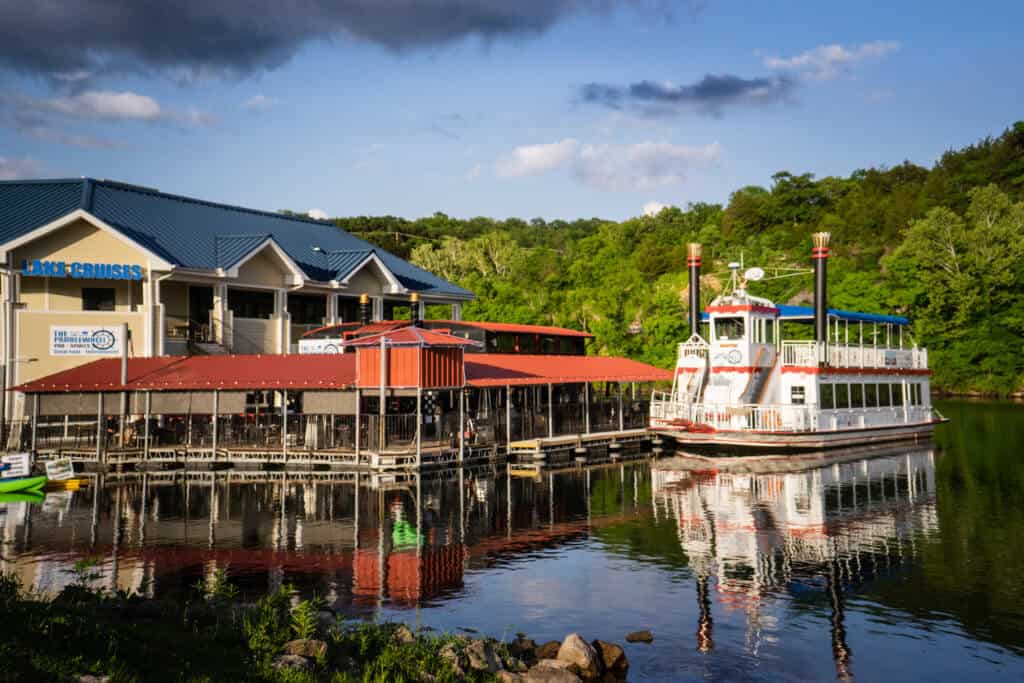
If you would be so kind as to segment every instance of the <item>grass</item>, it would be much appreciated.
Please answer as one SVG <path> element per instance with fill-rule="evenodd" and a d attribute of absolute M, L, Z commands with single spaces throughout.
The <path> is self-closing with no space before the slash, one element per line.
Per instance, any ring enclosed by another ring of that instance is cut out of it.
<path fill-rule="evenodd" d="M 242 606 L 226 573 L 220 572 L 197 587 L 188 601 L 171 603 L 147 599 L 140 596 L 94 590 L 90 587 L 95 565 L 85 562 L 73 570 L 77 580 L 52 600 L 25 591 L 14 575 L 0 574 L 0 655 L 5 663 L 0 669 L 0 680 L 61 680 L 86 674 L 111 676 L 113 681 L 279 681 L 287 683 L 365 681 L 420 681 L 427 672 L 438 681 L 457 681 L 454 670 L 439 654 L 446 645 L 468 642 L 454 635 L 418 635 L 409 643 L 399 643 L 392 637 L 399 625 L 336 621 L 330 625 L 320 623 L 321 600 L 311 599 L 292 605 L 292 591 L 286 586 L 261 598 L 255 605 Z M 328 644 L 326 654 L 316 659 L 308 671 L 274 670 L 273 663 L 287 641 L 298 638 L 316 638 Z M 494 680 L 485 673 L 469 671 L 467 680 Z M 507 656 L 504 646 L 496 642 L 495 649 Z"/>

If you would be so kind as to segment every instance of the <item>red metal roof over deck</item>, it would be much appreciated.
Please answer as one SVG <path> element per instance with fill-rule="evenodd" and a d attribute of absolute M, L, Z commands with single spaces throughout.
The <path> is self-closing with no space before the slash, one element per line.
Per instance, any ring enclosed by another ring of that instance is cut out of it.
<path fill-rule="evenodd" d="M 355 354 L 327 354 L 323 355 L 208 355 L 184 357 L 162 357 L 130 359 L 128 363 L 128 384 L 120 384 L 120 359 L 112 358 L 99 360 L 24 384 L 15 389 L 28 393 L 54 393 L 59 392 L 164 390 L 168 391 L 207 390 L 305 389 L 318 390 L 349 388 L 355 384 Z"/>
<path fill-rule="evenodd" d="M 99 360 L 21 385 L 14 390 L 29 393 L 145 391 L 262 390 L 278 389 L 313 390 L 345 389 L 354 387 L 356 379 L 356 353 L 315 355 L 219 355 L 129 359 L 127 385 L 120 384 L 120 360 L 116 358 Z M 482 387 L 510 385 L 514 386 L 590 382 L 672 381 L 672 372 L 632 360 L 615 357 L 508 354 L 474 354 L 465 356 L 466 383 L 471 386 Z"/>
<path fill-rule="evenodd" d="M 468 385 L 482 387 L 488 386 L 553 384 L 587 382 L 672 381 L 671 372 L 641 362 L 619 357 L 511 354 L 475 354 L 465 356 L 466 377 Z"/>
<path fill-rule="evenodd" d="M 410 326 L 369 336 L 362 337 L 345 342 L 346 347 L 368 347 L 379 346 L 383 338 L 386 345 L 393 346 L 453 347 L 461 347 L 465 346 L 482 347 L 481 343 L 461 338 L 448 334 Z"/>

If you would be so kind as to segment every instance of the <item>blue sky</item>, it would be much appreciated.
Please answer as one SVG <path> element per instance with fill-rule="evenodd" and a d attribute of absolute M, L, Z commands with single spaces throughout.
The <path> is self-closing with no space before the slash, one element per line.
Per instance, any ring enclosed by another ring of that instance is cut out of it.
<path fill-rule="evenodd" d="M 1024 118 L 1019 67 L 1024 51 L 1011 28 L 1024 24 L 1024 4 L 916 3 L 792 3 L 523 0 L 512 6 L 502 0 L 306 0 L 301 11 L 264 0 L 176 12 L 132 0 L 105 0 L 78 12 L 0 1 L 0 177 L 102 176 L 214 200 L 267 209 L 320 210 L 332 216 L 371 214 L 570 218 L 599 216 L 618 219 L 640 214 L 648 203 L 726 202 L 730 192 L 747 184 L 767 185 L 776 170 L 844 175 L 860 167 L 911 161 L 929 166 L 946 149 L 966 145 Z"/>

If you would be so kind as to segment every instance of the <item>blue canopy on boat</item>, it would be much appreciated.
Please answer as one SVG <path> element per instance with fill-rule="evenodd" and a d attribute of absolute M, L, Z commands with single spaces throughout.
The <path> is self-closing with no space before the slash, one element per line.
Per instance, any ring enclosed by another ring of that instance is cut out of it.
<path fill-rule="evenodd" d="M 848 311 L 832 308 L 828 308 L 828 317 L 851 322 L 860 322 L 906 326 L 910 324 L 909 318 L 898 316 Z M 814 307 L 781 304 L 777 306 L 780 320 L 795 322 L 812 322 L 814 317 Z M 710 316 L 706 313 L 702 313 L 702 321 L 707 321 Z"/>

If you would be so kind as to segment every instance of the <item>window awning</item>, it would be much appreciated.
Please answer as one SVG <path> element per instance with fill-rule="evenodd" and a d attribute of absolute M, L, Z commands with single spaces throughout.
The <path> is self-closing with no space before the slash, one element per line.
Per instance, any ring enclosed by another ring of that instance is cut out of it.
<path fill-rule="evenodd" d="M 861 322 L 902 326 L 907 326 L 911 323 L 907 317 L 879 314 L 858 312 L 829 308 L 828 313 L 829 318 L 852 322 Z M 779 319 L 784 321 L 812 323 L 814 319 L 814 307 L 781 304 L 776 306 L 779 311 Z M 703 322 L 707 322 L 710 316 L 703 312 L 701 318 Z"/>

